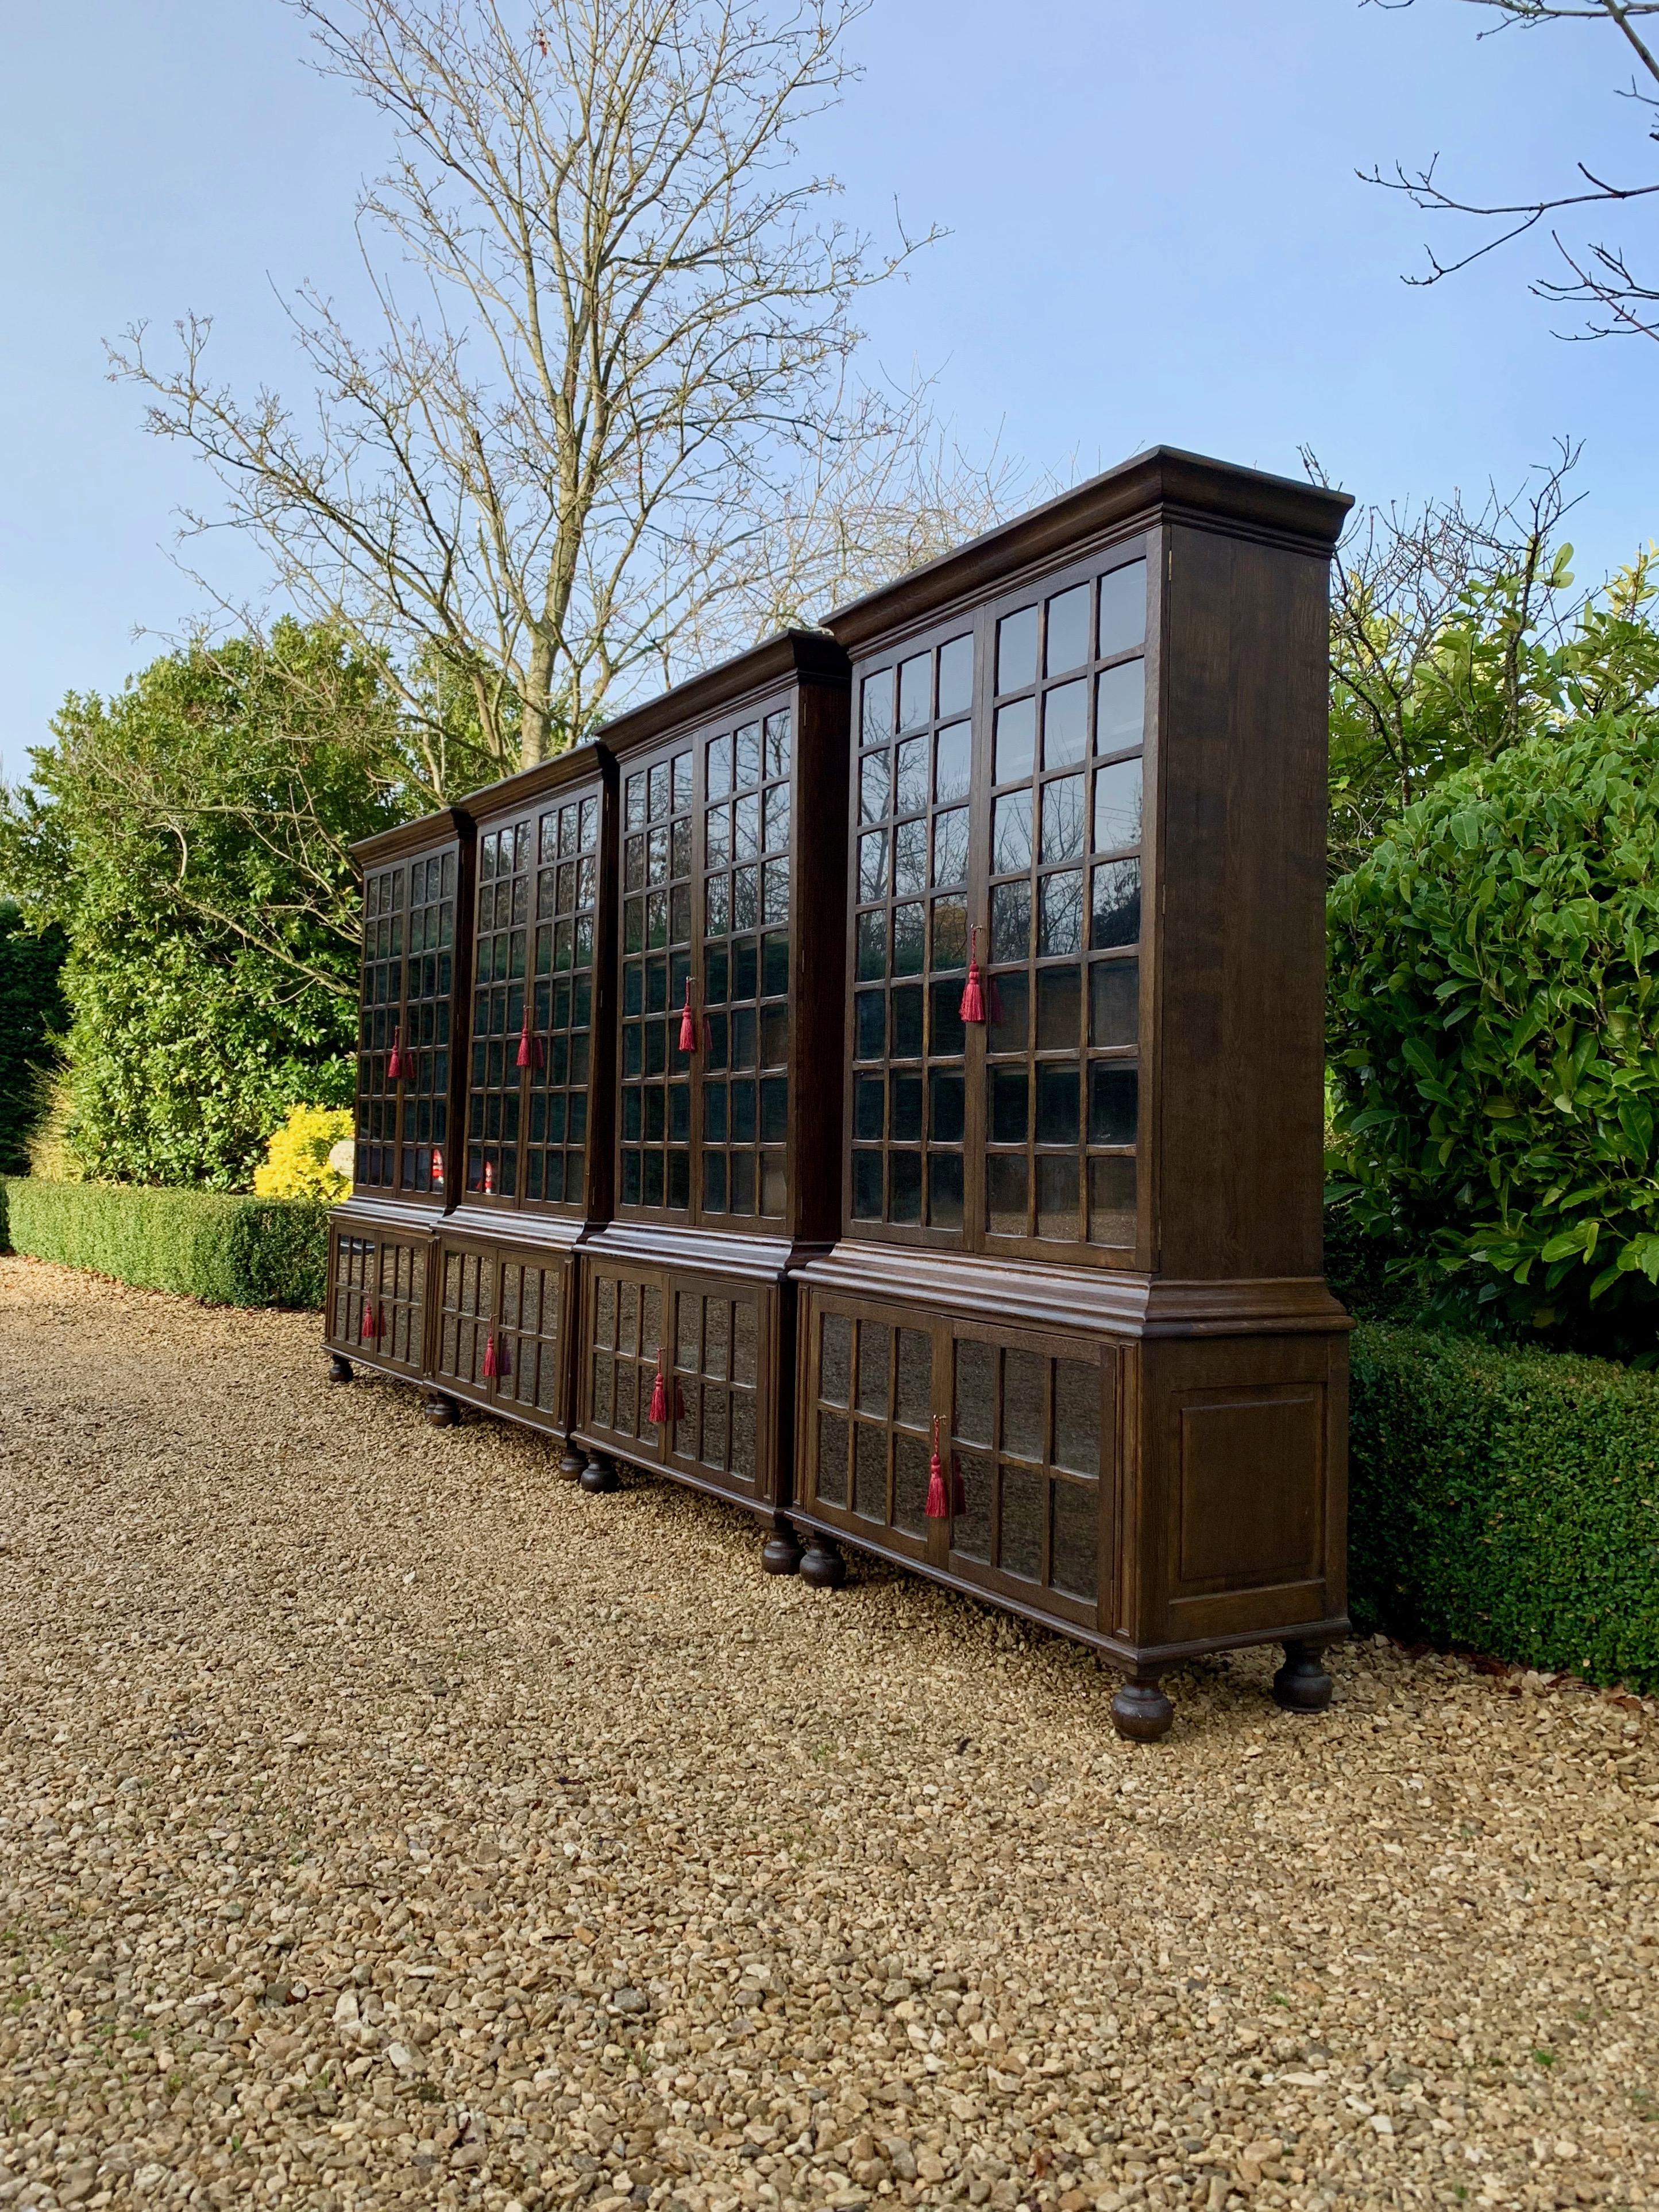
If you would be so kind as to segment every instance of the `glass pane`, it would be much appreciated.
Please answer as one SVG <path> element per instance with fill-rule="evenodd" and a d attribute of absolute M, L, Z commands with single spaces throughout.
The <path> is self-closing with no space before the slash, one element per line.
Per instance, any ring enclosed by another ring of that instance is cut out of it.
<path fill-rule="evenodd" d="M 756 1085 L 751 1077 L 733 1080 L 730 1086 L 732 1133 L 732 1141 L 741 1144 L 753 1144 L 756 1135 Z"/>
<path fill-rule="evenodd" d="M 898 814 L 914 813 L 925 809 L 928 803 L 928 750 L 927 739 L 919 738 L 907 740 L 896 749 L 896 769 L 893 811 Z"/>
<path fill-rule="evenodd" d="M 1042 969 L 1038 974 L 1037 1048 L 1041 1050 L 1075 1050 L 1080 1042 L 1081 989 L 1081 969 L 1076 964 Z"/>
<path fill-rule="evenodd" d="M 898 729 L 902 731 L 915 728 L 932 720 L 932 653 L 924 653 L 901 662 L 898 673 Z"/>
<path fill-rule="evenodd" d="M 727 1185 L 726 1153 L 706 1149 L 703 1157 L 704 1179 L 703 1206 L 708 1212 L 720 1213 L 726 1210 Z"/>
<path fill-rule="evenodd" d="M 1109 851 L 1138 845 L 1141 837 L 1143 761 L 1139 756 L 1105 766 L 1096 773 L 1092 849 Z"/>
<path fill-rule="evenodd" d="M 999 1563 L 1004 1572 L 1024 1579 L 1041 1580 L 1042 1567 L 1042 1547 L 1048 1486 L 1045 1476 L 1004 1465 L 1001 1473 L 1001 1506 Z"/>
<path fill-rule="evenodd" d="M 857 1150 L 853 1156 L 853 1212 L 854 1219 L 879 1220 L 883 1213 L 883 1182 L 884 1155 L 878 1151 Z"/>
<path fill-rule="evenodd" d="M 928 1218 L 931 1225 L 947 1230 L 961 1229 L 963 1212 L 963 1164 L 962 1153 L 931 1152 L 928 1157 L 929 1201 Z"/>
<path fill-rule="evenodd" d="M 927 1498 L 930 1480 L 931 1444 L 927 1439 L 899 1432 L 894 1437 L 894 1489 L 892 1518 L 894 1527 L 921 1538 L 927 1534 Z"/>
<path fill-rule="evenodd" d="M 1021 688 L 1035 681 L 1036 669 L 1037 609 L 1034 605 L 1005 617 L 998 623 L 996 690 L 1000 694 Z"/>
<path fill-rule="evenodd" d="M 929 1139 L 935 1144 L 956 1145 L 963 1142 L 965 1079 L 962 1072 L 933 1068 L 929 1074 Z"/>
<path fill-rule="evenodd" d="M 832 1314 L 823 1316 L 821 1330 L 819 1397 L 830 1404 L 845 1407 L 848 1402 L 852 1350 L 852 1322 L 846 1316 Z"/>
<path fill-rule="evenodd" d="M 965 970 L 969 962 L 969 939 L 966 901 L 961 896 L 935 898 L 932 906 L 933 930 L 932 968 L 935 970 Z"/>
<path fill-rule="evenodd" d="M 761 921 L 769 923 L 787 922 L 789 914 L 790 861 L 786 859 L 768 860 L 763 870 L 763 894 Z"/>
<path fill-rule="evenodd" d="M 1090 1159 L 1090 1239 L 1095 1243 L 1128 1246 L 1135 1242 L 1136 1164 L 1133 1156 L 1115 1155 Z"/>
<path fill-rule="evenodd" d="M 1145 662 L 1137 659 L 1102 672 L 1097 678 L 1097 722 L 1095 750 L 1104 754 L 1140 744 L 1144 735 Z"/>
<path fill-rule="evenodd" d="M 893 911 L 893 973 L 896 975 L 920 975 L 925 964 L 925 933 L 924 909 L 920 904 L 896 906 Z"/>
<path fill-rule="evenodd" d="M 860 1075 L 854 1081 L 854 1133 L 857 1139 L 878 1142 L 884 1135 L 884 1085 L 879 1076 Z"/>
<path fill-rule="evenodd" d="M 1137 859 L 1103 864 L 1093 870 L 1090 931 L 1091 949 L 1103 950 L 1137 943 L 1140 933 L 1140 863 Z"/>
<path fill-rule="evenodd" d="M 1080 775 L 1060 777 L 1044 785 L 1042 800 L 1042 860 L 1046 863 L 1080 859 L 1085 851 L 1085 779 Z"/>
<path fill-rule="evenodd" d="M 708 795 L 711 799 L 723 797 L 730 792 L 732 786 L 732 748 L 730 736 L 720 736 L 709 743 L 707 752 Z"/>
<path fill-rule="evenodd" d="M 1034 1354 L 1012 1348 L 1005 1354 L 1001 1449 L 1025 1460 L 1042 1461 L 1047 1458 L 1046 1395 L 1048 1361 Z"/>
<path fill-rule="evenodd" d="M 939 649 L 938 714 L 942 717 L 969 712 L 972 701 L 973 639 L 970 634 L 951 641 Z"/>
<path fill-rule="evenodd" d="M 734 852 L 739 860 L 751 860 L 758 855 L 760 837 L 760 801 L 757 794 L 751 794 L 738 799 L 732 811 Z"/>
<path fill-rule="evenodd" d="M 1082 950 L 1082 872 L 1070 871 L 1042 878 L 1039 889 L 1038 952 L 1044 955 L 1076 953 Z"/>
<path fill-rule="evenodd" d="M 1027 1159 L 1024 1154 L 992 1154 L 988 1162 L 988 1227 L 993 1234 L 1023 1237 L 1027 1233 Z"/>
<path fill-rule="evenodd" d="M 1146 615 L 1146 564 L 1143 559 L 1121 567 L 1102 577 L 1100 586 L 1098 651 L 1103 659 L 1144 642 Z"/>
<path fill-rule="evenodd" d="M 890 1078 L 890 1135 L 896 1142 L 920 1143 L 922 1134 L 923 1086 L 921 1073 L 893 1073 Z"/>
<path fill-rule="evenodd" d="M 993 1440 L 996 1364 L 995 1347 L 975 1340 L 962 1339 L 954 1344 L 954 1409 L 951 1434 L 957 1439 L 988 1447 Z"/>
<path fill-rule="evenodd" d="M 885 741 L 892 734 L 894 675 L 890 668 L 866 678 L 861 688 L 861 744 L 867 745 Z"/>
<path fill-rule="evenodd" d="M 773 1219 L 781 1218 L 787 1211 L 787 1156 L 781 1152 L 763 1152 L 760 1158 L 760 1191 L 759 1209 L 762 1215 Z"/>
<path fill-rule="evenodd" d="M 734 785 L 738 791 L 749 790 L 759 782 L 761 776 L 760 732 L 758 724 L 750 723 L 734 732 Z"/>
<path fill-rule="evenodd" d="M 766 716 L 763 735 L 763 767 L 766 776 L 769 778 L 788 775 L 791 761 L 791 714 L 787 708 Z"/>
<path fill-rule="evenodd" d="M 1036 1139 L 1039 1144 L 1076 1144 L 1079 1131 L 1079 1069 L 1075 1060 L 1060 1062 L 1039 1062 L 1036 1072 Z"/>
<path fill-rule="evenodd" d="M 1000 1066 L 989 1070 L 991 1140 L 997 1144 L 1024 1144 L 1028 1134 L 1029 1109 L 1029 1075 L 1027 1068 Z M 1023 1220 L 1024 1207 L 1023 1180 L 1018 1206 Z"/>
<path fill-rule="evenodd" d="M 1054 1463 L 1072 1472 L 1093 1477 L 1099 1474 L 1099 1422 L 1101 1382 L 1099 1369 L 1077 1360 L 1061 1359 L 1055 1363 L 1055 1393 Z"/>
<path fill-rule="evenodd" d="M 989 980 L 988 1049 L 994 1054 L 1027 1050 L 1029 1029 L 1029 982 L 1024 972 L 1015 971 L 993 975 Z"/>
<path fill-rule="evenodd" d="M 1031 896 L 1029 878 L 994 886 L 991 894 L 990 919 L 991 957 L 994 961 L 1024 960 L 1030 957 L 1031 930 Z"/>
<path fill-rule="evenodd" d="M 1035 763 L 1036 700 L 1028 697 L 999 709 L 996 715 L 994 780 L 998 785 L 1030 776 Z"/>
<path fill-rule="evenodd" d="M 890 1158 L 890 1192 L 889 1218 L 896 1224 L 920 1224 L 921 1200 L 921 1155 L 915 1152 L 894 1152 Z"/>
<path fill-rule="evenodd" d="M 1079 1180 L 1078 1164 L 1074 1158 L 1039 1156 L 1036 1164 L 1037 1236 L 1077 1242 L 1082 1234 L 1079 1216 Z"/>
<path fill-rule="evenodd" d="M 789 940 L 787 933 L 781 932 L 766 936 L 763 941 L 762 964 L 762 994 L 769 997 L 787 995 L 790 987 Z"/>
<path fill-rule="evenodd" d="M 965 1050 L 966 1030 L 961 1016 L 963 986 L 952 977 L 931 984 L 931 1015 L 930 1054 L 936 1057 L 960 1056 Z"/>
<path fill-rule="evenodd" d="M 1082 761 L 1087 753 L 1087 683 L 1084 678 L 1050 689 L 1044 696 L 1044 767 L 1052 769 Z"/>
<path fill-rule="evenodd" d="M 877 823 L 884 819 L 889 811 L 890 778 L 890 755 L 884 750 L 864 757 L 860 767 L 860 820 L 865 823 Z"/>
<path fill-rule="evenodd" d="M 919 1330 L 902 1329 L 898 1332 L 898 1367 L 895 1417 L 899 1421 L 924 1430 L 931 1419 L 932 1368 L 932 1343 L 928 1336 Z"/>
<path fill-rule="evenodd" d="M 895 988 L 891 994 L 891 1057 L 896 1060 L 920 1059 L 923 1054 L 923 1003 L 921 986 L 908 984 Z"/>
<path fill-rule="evenodd" d="M 969 838 L 969 812 L 965 806 L 935 815 L 933 825 L 933 884 L 945 886 L 964 881 L 967 872 Z M 1067 779 L 1080 783 L 1082 779 Z"/>
<path fill-rule="evenodd" d="M 1091 1143 L 1127 1146 L 1135 1143 L 1137 1128 L 1137 1073 L 1134 1066 L 1120 1062 L 1095 1062 L 1090 1071 L 1090 1139 Z"/>
<path fill-rule="evenodd" d="M 988 1563 L 990 1553 L 991 1514 L 994 1485 L 993 1462 L 982 1454 L 964 1449 L 956 1454 L 956 1471 L 958 1480 L 961 1503 L 951 1516 L 951 1549 L 975 1560 Z"/>
<path fill-rule="evenodd" d="M 886 918 L 884 911 L 877 911 L 859 915 L 857 925 L 856 978 L 860 981 L 884 978 L 886 972 Z"/>
<path fill-rule="evenodd" d="M 935 800 L 941 804 L 968 798 L 971 770 L 971 725 L 964 720 L 938 731 L 935 740 Z"/>
<path fill-rule="evenodd" d="M 765 794 L 763 814 L 763 846 L 766 852 L 775 854 L 787 850 L 791 814 L 789 789 L 787 784 L 769 789 Z"/>
<path fill-rule="evenodd" d="M 830 1504 L 844 1507 L 847 1497 L 847 1466 L 848 1445 L 848 1424 L 844 1417 L 820 1412 L 818 1420 L 816 1490 L 817 1497 Z"/>
<path fill-rule="evenodd" d="M 900 823 L 894 832 L 894 891 L 901 896 L 921 891 L 927 888 L 927 825 L 925 818 Z"/>
<path fill-rule="evenodd" d="M 885 994 L 881 990 L 860 992 L 855 994 L 855 1058 L 861 1060 L 878 1060 L 885 1054 Z"/>
<path fill-rule="evenodd" d="M 1003 796 L 994 802 L 992 852 L 992 872 L 1004 874 L 1029 868 L 1031 859 L 1032 794 L 1028 788 Z"/>
<path fill-rule="evenodd" d="M 1054 677 L 1081 665 L 1090 658 L 1088 638 L 1090 589 L 1085 582 L 1048 600 L 1045 659 L 1046 673 Z"/>
<path fill-rule="evenodd" d="M 731 1154 L 729 1173 L 729 1212 L 734 1215 L 750 1216 L 755 1212 L 755 1164 L 752 1153 L 745 1152 Z"/>
<path fill-rule="evenodd" d="M 1053 1486 L 1053 1542 L 1051 1582 L 1054 1589 L 1090 1603 L 1097 1601 L 1098 1587 L 1098 1490 L 1095 1486 L 1056 1481 Z"/>
<path fill-rule="evenodd" d="M 887 888 L 887 837 L 884 830 L 863 836 L 859 842 L 859 896 L 861 901 L 871 901 L 884 896 Z"/>
<path fill-rule="evenodd" d="M 787 1139 L 787 1076 L 768 1076 L 760 1083 L 760 1136 L 762 1143 L 781 1143 Z"/>
<path fill-rule="evenodd" d="M 854 1486 L 853 1508 L 860 1516 L 886 1522 L 888 1511 L 886 1468 L 887 1459 L 887 1430 L 861 1422 L 854 1429 Z"/>

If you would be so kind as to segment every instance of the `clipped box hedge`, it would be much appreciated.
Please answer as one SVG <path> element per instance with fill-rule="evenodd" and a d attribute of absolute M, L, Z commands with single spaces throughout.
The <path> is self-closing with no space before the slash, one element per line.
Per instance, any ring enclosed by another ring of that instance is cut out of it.
<path fill-rule="evenodd" d="M 1358 1326 L 1352 1342 L 1351 1607 L 1357 1626 L 1476 1650 L 1535 1668 L 1650 1692 L 1659 1689 L 1659 1377 L 1608 1362 L 1369 1322 Z"/>
<path fill-rule="evenodd" d="M 321 1309 L 326 1291 L 327 1208 L 314 1202 L 131 1186 L 0 1178 L 0 1249 L 97 1273 L 137 1286 L 171 1291 L 213 1304 Z"/>

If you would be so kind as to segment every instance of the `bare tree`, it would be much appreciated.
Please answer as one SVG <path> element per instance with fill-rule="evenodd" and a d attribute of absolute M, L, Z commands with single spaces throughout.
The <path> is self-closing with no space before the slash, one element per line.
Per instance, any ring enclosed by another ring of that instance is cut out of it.
<path fill-rule="evenodd" d="M 1447 261 L 1428 248 L 1429 273 L 1405 280 L 1415 285 L 1432 285 L 1534 231 L 1546 229 L 1567 273 L 1534 280 L 1530 289 L 1540 297 L 1583 309 L 1583 327 L 1566 335 L 1593 338 L 1620 334 L 1659 337 L 1659 286 L 1636 272 L 1623 246 L 1570 239 L 1554 219 L 1587 209 L 1623 207 L 1659 195 L 1659 181 L 1619 182 L 1603 176 L 1583 161 L 1577 164 L 1579 182 L 1568 191 L 1514 202 L 1484 203 L 1459 197 L 1439 184 L 1437 155 L 1426 167 L 1413 171 L 1397 162 L 1390 176 L 1376 168 L 1361 173 L 1365 181 L 1405 194 L 1424 211 L 1481 219 L 1494 227 L 1479 245 Z M 1620 41 L 1620 52 L 1635 64 L 1626 95 L 1650 112 L 1649 140 L 1659 144 L 1659 52 L 1643 28 L 1644 19 L 1659 15 L 1657 0 L 1462 0 L 1495 18 L 1480 35 L 1571 22 L 1596 23 L 1612 31 Z M 1361 0 L 1361 4 L 1395 9 L 1413 6 L 1416 0 Z"/>
<path fill-rule="evenodd" d="M 225 521 L 264 542 L 286 596 L 307 615 L 345 626 L 386 659 L 417 725 L 459 688 L 489 756 L 500 768 L 536 762 L 588 727 L 646 674 L 669 674 L 815 599 L 822 586 L 902 558 L 915 536 L 895 528 L 898 488 L 932 475 L 946 537 L 996 509 L 1003 474 L 970 469 L 931 431 L 925 387 L 889 395 L 854 378 L 856 296 L 902 266 L 916 241 L 880 254 L 826 212 L 835 180 L 799 169 L 793 131 L 836 99 L 848 76 L 842 38 L 867 0 L 788 0 L 776 21 L 728 0 L 292 0 L 316 38 L 320 61 L 391 119 L 397 158 L 360 201 L 357 228 L 381 316 L 373 343 L 354 337 L 326 300 L 307 292 L 292 305 L 293 328 L 318 390 L 303 418 L 270 389 L 246 401 L 210 376 L 205 319 L 180 323 L 181 356 L 158 366 L 136 328 L 112 362 L 150 393 L 149 428 L 193 445 L 226 489 Z"/>

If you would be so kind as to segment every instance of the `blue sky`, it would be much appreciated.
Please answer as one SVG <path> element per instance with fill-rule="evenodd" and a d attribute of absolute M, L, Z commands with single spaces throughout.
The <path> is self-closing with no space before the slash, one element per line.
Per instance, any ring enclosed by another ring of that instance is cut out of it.
<path fill-rule="evenodd" d="M 890 235 L 895 202 L 913 232 L 937 221 L 951 234 L 867 308 L 872 365 L 933 370 L 958 437 L 1065 474 L 1106 465 L 1159 440 L 1291 472 L 1304 442 L 1363 501 L 1516 484 L 1560 433 L 1585 440 L 1573 537 L 1581 574 L 1603 571 L 1659 529 L 1659 467 L 1648 413 L 1659 385 L 1659 345 L 1565 345 L 1524 283 L 1542 256 L 1522 248 L 1434 290 L 1407 289 L 1429 219 L 1355 179 L 1357 167 L 1441 153 L 1448 177 L 1503 196 L 1569 178 L 1576 157 L 1644 174 L 1642 127 L 1610 36 L 1594 27 L 1475 40 L 1486 11 L 1451 0 L 1390 10 L 1334 0 L 876 0 L 853 42 L 866 74 L 811 147 L 843 180 L 853 219 Z M 276 296 L 309 278 L 348 305 L 362 297 L 350 205 L 380 143 L 368 112 L 304 68 L 301 27 L 276 0 L 64 0 L 13 18 L 0 95 L 0 769 L 16 775 L 66 689 L 110 690 L 195 611 L 198 595 L 169 558 L 176 509 L 210 502 L 212 486 L 184 450 L 145 436 L 137 394 L 106 381 L 101 342 L 135 320 L 210 312 L 225 378 L 301 393 Z M 232 594 L 258 585 L 247 550 L 227 538 L 194 553 Z"/>

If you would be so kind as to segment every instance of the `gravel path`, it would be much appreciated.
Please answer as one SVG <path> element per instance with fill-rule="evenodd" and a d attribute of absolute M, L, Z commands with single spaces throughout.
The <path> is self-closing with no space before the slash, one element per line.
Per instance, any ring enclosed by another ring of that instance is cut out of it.
<path fill-rule="evenodd" d="M 1250 2206 L 1659 2205 L 1659 1770 L 1654 1708 L 1368 1646 L 1338 1655 L 1336 1708 L 1322 1720 L 1279 1716 L 1266 1699 L 1267 1654 L 1198 1667 L 1174 1680 L 1175 1733 L 1150 1750 L 1121 1743 L 1106 1714 L 1114 1680 L 1073 1649 L 867 1565 L 839 1595 L 762 1577 L 752 1523 L 658 1484 L 593 1500 L 558 1485 L 547 1448 L 485 1422 L 431 1432 L 406 1389 L 328 1387 L 313 1318 L 216 1311 L 9 1259 L 0 1285 L 0 2205 L 620 2206 Z"/>

